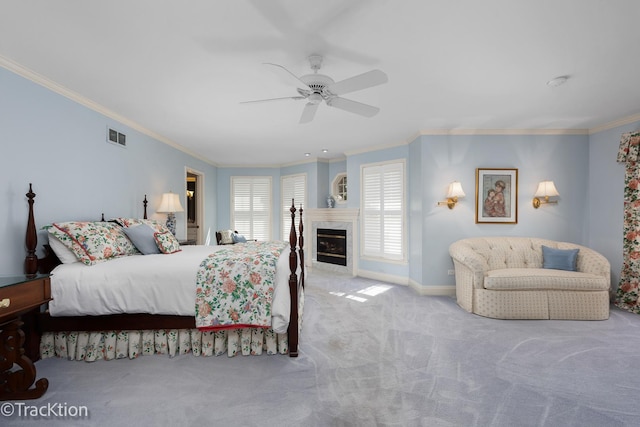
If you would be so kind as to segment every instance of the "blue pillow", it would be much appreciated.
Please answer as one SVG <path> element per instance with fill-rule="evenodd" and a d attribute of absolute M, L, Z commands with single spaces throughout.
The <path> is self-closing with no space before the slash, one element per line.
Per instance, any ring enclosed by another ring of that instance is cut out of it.
<path fill-rule="evenodd" d="M 577 261 L 577 256 L 580 249 L 569 249 L 565 250 L 552 248 L 542 245 L 543 257 L 543 268 L 565 270 L 572 271 L 576 271 Z"/>
<path fill-rule="evenodd" d="M 234 243 L 246 243 L 247 241 L 245 237 L 236 233 L 235 232 L 232 236 L 232 239 Z"/>
<path fill-rule="evenodd" d="M 147 225 L 145 224 L 123 228 L 124 232 L 138 250 L 144 255 L 161 253 L 158 247 L 154 237 L 155 230 Z"/>

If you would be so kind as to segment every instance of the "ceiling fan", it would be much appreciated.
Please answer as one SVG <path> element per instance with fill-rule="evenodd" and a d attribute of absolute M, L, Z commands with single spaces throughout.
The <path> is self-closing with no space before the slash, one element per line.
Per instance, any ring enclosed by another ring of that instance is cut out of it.
<path fill-rule="evenodd" d="M 322 64 L 322 55 L 312 55 L 308 58 L 313 73 L 298 77 L 282 65 L 271 63 L 264 63 L 268 65 L 278 67 L 284 70 L 304 85 L 305 88 L 297 88 L 298 96 L 275 98 L 241 102 L 245 103 L 252 103 L 273 101 L 290 99 L 297 100 L 308 100 L 303 110 L 299 123 L 307 123 L 312 121 L 320 104 L 324 100 L 327 105 L 370 118 L 379 112 L 379 108 L 338 96 L 386 83 L 388 79 L 386 74 L 379 70 L 374 70 L 336 82 L 331 77 L 317 73 Z"/>

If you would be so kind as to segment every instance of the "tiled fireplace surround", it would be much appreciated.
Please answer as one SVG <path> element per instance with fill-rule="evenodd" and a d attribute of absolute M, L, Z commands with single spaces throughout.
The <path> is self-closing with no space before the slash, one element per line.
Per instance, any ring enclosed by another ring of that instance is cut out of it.
<path fill-rule="evenodd" d="M 305 217 L 305 242 L 311 242 L 310 248 L 305 243 L 305 251 L 306 257 L 305 264 L 309 267 L 346 274 L 354 276 L 357 274 L 358 246 L 355 242 L 358 242 L 358 229 L 359 209 L 339 208 L 326 208 L 324 209 L 309 209 L 304 211 Z M 342 230 L 346 230 L 347 238 L 347 266 L 334 265 L 329 263 L 317 262 L 317 229 L 322 228 Z"/>

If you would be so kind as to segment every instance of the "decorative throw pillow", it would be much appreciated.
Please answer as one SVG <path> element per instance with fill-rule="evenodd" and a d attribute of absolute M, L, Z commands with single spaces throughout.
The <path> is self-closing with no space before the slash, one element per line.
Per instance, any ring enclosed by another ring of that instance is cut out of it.
<path fill-rule="evenodd" d="M 152 254 L 157 254 L 161 253 L 155 239 L 155 230 L 146 224 L 142 224 L 123 228 L 124 232 L 140 252 L 145 255 Z"/>
<path fill-rule="evenodd" d="M 132 242 L 124 232 L 124 228 L 118 224 L 114 222 L 100 222 L 103 226 L 111 231 L 113 237 L 116 241 L 117 245 L 119 249 L 119 255 L 125 256 L 139 254 L 139 252 L 135 246 Z"/>
<path fill-rule="evenodd" d="M 119 224 L 123 227 L 126 228 L 144 224 L 149 226 L 157 232 L 163 232 L 168 229 L 164 226 L 161 222 L 154 220 L 135 218 L 124 218 L 118 217 L 120 218 L 114 218 L 111 220 Z"/>
<path fill-rule="evenodd" d="M 220 244 L 224 245 L 227 244 L 232 244 L 234 243 L 233 238 L 233 230 L 223 230 L 219 232 L 221 233 L 221 239 Z"/>
<path fill-rule="evenodd" d="M 543 245 L 542 247 L 543 255 L 543 268 L 565 270 L 572 271 L 576 271 L 577 265 L 577 256 L 580 249 L 565 249 L 567 250 L 551 248 Z"/>
<path fill-rule="evenodd" d="M 112 258 L 125 255 L 130 255 L 131 250 L 136 251 L 134 246 L 122 232 L 120 227 L 116 224 L 104 222 L 78 222 L 72 222 L 54 223 L 48 228 L 48 232 L 56 238 L 65 246 L 71 250 L 80 261 L 87 265 L 92 265 L 98 262 Z"/>
<path fill-rule="evenodd" d="M 233 243 L 246 243 L 247 241 L 247 239 L 242 235 L 235 233 L 232 234 L 232 239 Z"/>
<path fill-rule="evenodd" d="M 161 252 L 165 254 L 169 254 L 181 251 L 180 246 L 178 241 L 175 236 L 168 230 L 164 232 L 155 232 L 154 236 L 157 246 Z"/>

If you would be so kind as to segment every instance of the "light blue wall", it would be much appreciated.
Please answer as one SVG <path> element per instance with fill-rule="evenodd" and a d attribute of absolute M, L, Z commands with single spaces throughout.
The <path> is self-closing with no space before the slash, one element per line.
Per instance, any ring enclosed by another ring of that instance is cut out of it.
<path fill-rule="evenodd" d="M 454 268 L 448 252 L 449 245 L 458 239 L 476 236 L 533 236 L 583 244 L 587 243 L 588 220 L 587 205 L 588 192 L 589 140 L 587 135 L 489 135 L 451 136 L 421 136 L 422 195 L 416 203 L 422 203 L 422 271 L 420 283 L 419 267 L 412 266 L 411 279 L 425 286 L 455 285 L 454 278 L 447 275 L 447 270 Z M 478 167 L 483 168 L 518 168 L 518 224 L 475 224 L 475 174 Z M 557 205 L 544 205 L 538 209 L 533 208 L 532 199 L 538 183 L 543 180 L 553 180 L 560 194 Z M 437 206 L 437 201 L 444 200 L 448 184 L 455 180 L 460 181 L 467 196 L 451 211 L 445 206 Z"/>
<path fill-rule="evenodd" d="M 590 140 L 589 177 L 588 181 L 589 191 L 589 201 L 588 205 L 589 219 L 589 235 L 588 244 L 607 258 L 611 264 L 612 272 L 612 287 L 616 290 L 619 283 L 623 257 L 623 248 L 622 244 L 623 232 L 624 188 L 625 164 L 616 162 L 621 133 L 640 130 L 640 121 L 627 125 L 592 134 Z"/>
<path fill-rule="evenodd" d="M 455 284 L 453 276 L 447 276 L 447 270 L 454 268 L 447 249 L 451 243 L 464 237 L 497 235 L 532 236 L 588 244 L 589 213 L 587 208 L 589 172 L 589 135 L 425 135 L 406 145 L 350 156 L 346 159 L 349 184 L 349 207 L 358 208 L 360 203 L 360 165 L 398 159 L 407 159 L 408 265 L 359 259 L 359 268 L 368 271 L 406 277 L 421 286 L 451 286 Z M 482 168 L 518 168 L 518 224 L 475 224 L 475 188 L 476 170 Z M 534 209 L 531 202 L 538 183 L 548 179 L 554 181 L 561 195 L 558 204 Z M 453 210 L 436 204 L 444 199 L 448 185 L 455 179 L 462 183 L 466 196 Z"/>
<path fill-rule="evenodd" d="M 315 206 L 309 206 L 312 207 L 320 207 L 324 208 L 327 207 L 327 199 L 331 193 L 330 186 L 330 163 L 325 161 L 320 161 L 316 163 L 317 167 L 317 186 L 309 191 L 314 190 L 316 191 L 315 204 Z"/>
<path fill-rule="evenodd" d="M 25 251 L 24 244 L 28 207 L 25 195 L 31 182 L 36 195 L 34 209 L 37 228 L 55 221 L 82 220 L 99 220 L 102 213 L 108 218 L 118 216 L 142 216 L 142 201 L 145 193 L 149 201 L 149 216 L 165 221 L 166 215 L 154 214 L 162 193 L 169 191 L 180 193 L 185 204 L 185 167 L 193 168 L 205 174 L 205 187 L 208 191 L 205 209 L 204 228 L 216 223 L 216 168 L 167 145 L 119 123 L 60 95 L 0 67 L 0 128 L 2 135 L 0 162 L 0 274 L 22 274 Z M 106 142 L 107 126 L 113 127 L 127 135 L 127 149 Z M 177 213 L 177 237 L 186 237 L 185 213 Z M 40 247 L 46 240 L 46 232 L 39 234 L 38 255 L 42 254 Z"/>
<path fill-rule="evenodd" d="M 423 279 L 422 268 L 423 226 L 423 218 L 422 213 L 424 209 L 424 205 L 422 195 L 423 188 L 422 155 L 422 149 L 423 145 L 419 137 L 409 145 L 408 182 L 408 203 L 409 223 L 408 242 L 409 252 L 408 256 L 409 268 L 409 276 L 416 284 L 421 284 Z"/>

